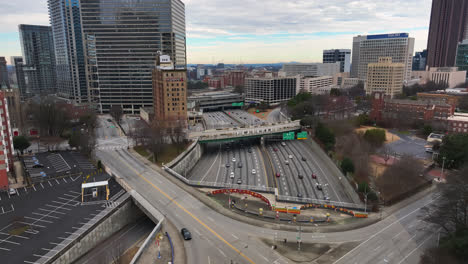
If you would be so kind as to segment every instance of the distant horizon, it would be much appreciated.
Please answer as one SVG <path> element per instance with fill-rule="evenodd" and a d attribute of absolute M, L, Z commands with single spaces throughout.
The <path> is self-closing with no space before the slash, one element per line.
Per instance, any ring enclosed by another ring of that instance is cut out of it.
<path fill-rule="evenodd" d="M 362 0 L 347 2 L 331 0 L 324 4 L 313 1 L 286 2 L 279 0 L 271 0 L 269 6 L 263 3 L 244 0 L 228 3 L 212 0 L 204 0 L 202 4 L 194 0 L 185 0 L 186 17 L 187 59 L 188 64 L 273 64 L 288 61 L 303 63 L 322 63 L 322 51 L 328 49 L 352 49 L 353 36 L 362 35 L 407 32 L 415 39 L 415 52 L 424 50 L 427 46 L 431 1 L 423 0 L 402 1 L 398 0 L 390 2 L 382 0 Z M 17 0 L 2 7 L 0 11 L 0 56 L 4 56 L 10 65 L 10 56 L 21 56 L 21 49 L 18 31 L 18 24 L 49 25 L 47 0 Z"/>

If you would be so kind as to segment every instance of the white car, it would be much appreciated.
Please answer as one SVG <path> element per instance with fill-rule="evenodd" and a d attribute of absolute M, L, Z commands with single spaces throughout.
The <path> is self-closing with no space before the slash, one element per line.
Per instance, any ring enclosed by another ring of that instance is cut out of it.
<path fill-rule="evenodd" d="M 252 169 L 252 174 L 256 174 L 256 170 L 254 169 Z"/>
<path fill-rule="evenodd" d="M 230 178 L 233 179 L 234 177 L 234 172 L 231 172 L 230 174 Z"/>
<path fill-rule="evenodd" d="M 293 159 L 293 155 L 289 155 L 289 159 Z"/>
<path fill-rule="evenodd" d="M 232 158 L 232 162 L 236 162 L 236 158 Z"/>
<path fill-rule="evenodd" d="M 282 147 L 283 146 L 286 146 L 286 143 L 285 142 L 281 142 Z"/>
<path fill-rule="evenodd" d="M 16 190 L 14 188 L 10 188 L 9 191 L 9 195 L 16 195 Z"/>

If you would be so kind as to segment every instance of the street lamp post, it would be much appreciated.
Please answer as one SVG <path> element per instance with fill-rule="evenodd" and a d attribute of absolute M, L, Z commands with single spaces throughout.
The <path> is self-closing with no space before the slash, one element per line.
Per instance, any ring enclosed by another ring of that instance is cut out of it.
<path fill-rule="evenodd" d="M 444 176 L 444 167 L 446 158 L 444 155 L 443 160 L 442 169 L 441 174 L 442 179 Z"/>

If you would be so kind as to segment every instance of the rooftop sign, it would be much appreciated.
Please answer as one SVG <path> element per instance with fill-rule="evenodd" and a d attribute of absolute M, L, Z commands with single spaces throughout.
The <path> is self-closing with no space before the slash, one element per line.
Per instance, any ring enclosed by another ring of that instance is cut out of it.
<path fill-rule="evenodd" d="M 372 35 L 368 35 L 367 38 L 368 40 L 381 39 L 401 38 L 408 38 L 409 36 L 409 34 L 407 33 L 396 33 L 392 34 L 386 34 Z"/>

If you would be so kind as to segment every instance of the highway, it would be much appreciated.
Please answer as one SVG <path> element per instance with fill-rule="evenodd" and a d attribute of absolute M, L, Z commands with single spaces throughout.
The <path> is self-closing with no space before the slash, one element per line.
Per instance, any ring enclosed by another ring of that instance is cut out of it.
<path fill-rule="evenodd" d="M 163 213 L 179 229 L 183 227 L 189 228 L 194 236 L 193 240 L 185 243 L 188 263 L 209 263 L 242 263 L 289 263 L 286 259 L 260 241 L 261 237 L 271 239 L 276 236 L 280 239 L 286 238 L 290 241 L 295 241 L 297 233 L 292 232 L 272 230 L 249 225 L 229 218 L 214 211 L 182 189 L 161 175 L 162 171 L 154 169 L 137 157 L 130 153 L 125 149 L 119 150 L 97 150 L 97 156 L 108 166 L 127 182 L 129 186 L 135 190 Z M 320 233 L 318 228 L 316 233 L 302 233 L 302 243 L 333 243 L 356 242 L 358 246 L 344 255 L 328 256 L 328 260 L 322 263 L 418 263 L 418 259 L 423 249 L 437 242 L 437 229 L 420 220 L 420 209 L 424 206 L 435 201 L 438 197 L 432 194 L 413 202 L 377 223 L 364 228 L 349 231 L 332 233 Z"/>

